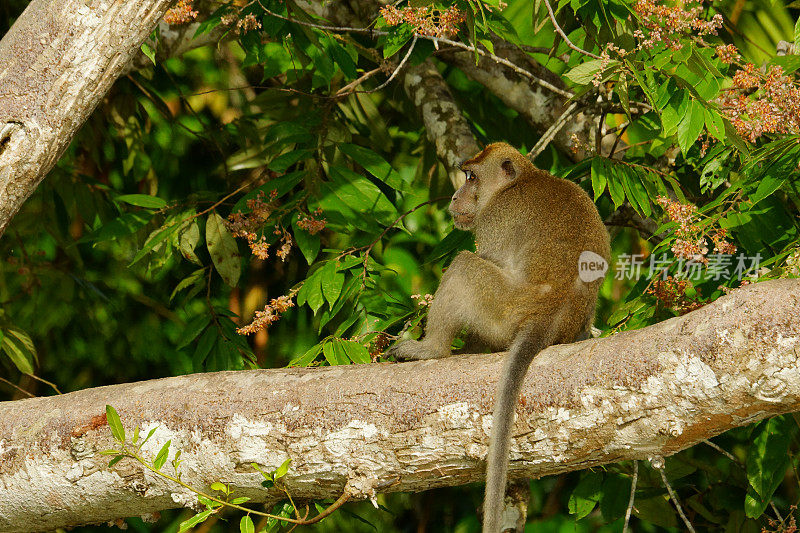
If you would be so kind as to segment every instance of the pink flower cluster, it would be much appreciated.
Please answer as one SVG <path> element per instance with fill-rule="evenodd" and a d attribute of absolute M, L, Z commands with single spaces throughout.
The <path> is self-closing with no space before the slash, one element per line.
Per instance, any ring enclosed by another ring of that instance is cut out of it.
<path fill-rule="evenodd" d="M 776 133 L 793 134 L 800 133 L 800 89 L 793 79 L 783 74 L 783 68 L 773 65 L 765 75 L 760 73 L 753 64 L 748 63 L 745 67 L 737 71 L 733 78 L 733 90 L 725 93 L 720 99 L 723 112 L 729 118 L 739 134 L 754 143 L 764 133 Z"/>
<path fill-rule="evenodd" d="M 457 34 L 459 30 L 458 25 L 466 20 L 465 14 L 455 6 L 442 10 L 431 7 L 414 7 L 408 6 L 401 9 L 391 5 L 380 8 L 381 14 L 389 26 L 395 26 L 405 22 L 413 26 L 416 34 L 445 38 Z"/>
<path fill-rule="evenodd" d="M 166 11 L 163 21 L 171 25 L 180 25 L 189 23 L 196 19 L 198 11 L 193 10 L 193 4 L 194 0 L 179 0 L 178 4 Z"/>
<path fill-rule="evenodd" d="M 702 230 L 697 224 L 697 209 L 695 205 L 689 204 L 682 204 L 667 197 L 659 196 L 656 201 L 664 208 L 667 218 L 671 221 L 678 223 L 675 243 L 671 248 L 672 252 L 679 258 L 705 264 L 709 263 L 707 256 L 709 251 L 706 238 Z M 736 247 L 727 240 L 727 230 L 723 228 L 716 228 L 709 235 L 714 245 L 714 254 L 732 254 L 736 252 Z"/>
<path fill-rule="evenodd" d="M 740 57 L 738 50 L 735 45 L 731 44 L 726 45 L 719 45 L 715 47 L 715 52 L 717 56 L 722 62 L 726 64 L 730 64 L 739 59 Z"/>
<path fill-rule="evenodd" d="M 281 314 L 295 305 L 292 299 L 297 292 L 292 290 L 288 295 L 284 295 L 274 299 L 260 311 L 256 311 L 254 319 L 251 323 L 236 330 L 238 334 L 243 335 L 251 334 L 264 329 L 279 319 Z"/>
<path fill-rule="evenodd" d="M 656 0 L 638 0 L 633 7 L 634 11 L 640 16 L 640 22 L 643 28 L 635 31 L 634 36 L 640 39 L 640 47 L 645 48 L 651 48 L 662 41 L 667 47 L 677 51 L 683 47 L 679 37 L 687 34 L 696 35 L 717 34 L 718 29 L 723 26 L 723 17 L 719 14 L 715 14 L 711 20 L 706 21 L 699 17 L 702 11 L 701 3 L 690 0 L 685 3 L 679 3 L 673 6 L 667 6 Z"/>
<path fill-rule="evenodd" d="M 259 236 L 258 232 L 262 229 L 267 220 L 276 207 L 274 201 L 277 197 L 277 191 L 271 191 L 270 202 L 266 202 L 264 192 L 260 191 L 256 197 L 248 200 L 246 204 L 250 212 L 246 213 L 236 212 L 229 215 L 226 226 L 233 236 L 246 239 L 253 254 L 261 260 L 268 258 L 269 245 L 263 235 Z"/>
<path fill-rule="evenodd" d="M 318 208 L 313 214 L 305 215 L 298 220 L 297 226 L 312 235 L 318 233 L 324 229 L 326 225 L 326 219 L 321 218 L 322 213 L 322 209 Z"/>
<path fill-rule="evenodd" d="M 705 305 L 705 303 L 696 298 L 691 298 L 687 295 L 687 291 L 690 286 L 689 280 L 683 279 L 676 279 L 669 275 L 666 279 L 654 279 L 651 285 L 645 292 L 656 297 L 665 307 L 670 308 L 682 315 L 689 312 L 697 309 Z"/>

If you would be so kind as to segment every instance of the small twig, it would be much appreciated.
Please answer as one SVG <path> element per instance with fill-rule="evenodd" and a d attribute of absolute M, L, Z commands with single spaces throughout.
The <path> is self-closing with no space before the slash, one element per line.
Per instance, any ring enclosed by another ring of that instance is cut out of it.
<path fill-rule="evenodd" d="M 613 144 L 608 157 L 612 158 L 616 151 L 616 149 L 621 139 L 628 127 L 630 123 L 626 122 L 619 130 L 616 136 L 616 138 Z M 607 131 L 607 134 L 613 132 L 611 131 Z M 616 130 L 618 127 L 613 128 Z"/>
<path fill-rule="evenodd" d="M 536 158 L 548 145 L 565 125 L 568 119 L 573 113 L 579 103 L 575 100 L 559 117 L 545 132 L 528 154 L 528 158 L 532 160 Z"/>
<path fill-rule="evenodd" d="M 628 505 L 625 517 L 623 529 L 623 533 L 627 533 L 630 519 L 635 499 L 635 494 L 638 478 L 638 460 L 634 460 L 633 465 L 633 470 L 632 481 Z"/>
<path fill-rule="evenodd" d="M 6 383 L 7 384 L 17 390 L 27 395 L 32 398 L 36 397 L 36 395 L 22 388 L 8 380 L 4 378 L 0 377 L 0 382 Z"/>
<path fill-rule="evenodd" d="M 391 82 L 405 65 L 414 49 L 418 37 L 415 33 L 409 48 L 407 52 L 399 64 L 394 70 L 388 79 L 383 83 L 377 87 L 373 89 L 367 91 L 363 91 L 364 94 L 368 94 L 380 91 L 391 83 Z"/>
<path fill-rule="evenodd" d="M 688 531 L 692 533 L 696 533 L 696 531 L 686 516 L 681 506 L 675 493 L 667 479 L 664 469 L 664 462 L 663 458 L 659 457 L 657 458 L 651 459 L 651 465 L 660 473 L 662 480 L 675 507 L 678 513 L 685 525 Z"/>
<path fill-rule="evenodd" d="M 382 67 L 378 67 L 374 69 L 367 72 L 357 79 L 348 84 L 340 89 L 334 96 L 342 96 L 347 95 L 352 93 L 356 87 L 375 75 L 382 71 Z"/>
<path fill-rule="evenodd" d="M 707 439 L 702 441 L 704 443 L 711 447 L 720 453 L 724 455 L 732 461 L 738 463 L 739 463 L 738 459 L 730 453 L 711 441 Z"/>
<path fill-rule="evenodd" d="M 601 59 L 600 56 L 594 54 L 590 52 L 584 50 L 580 48 L 573 44 L 559 25 L 556 20 L 556 18 L 551 6 L 548 0 L 544 0 L 545 5 L 548 11 L 549 16 L 557 32 L 564 40 L 567 45 L 572 49 L 583 54 L 596 59 Z"/>
<path fill-rule="evenodd" d="M 49 386 L 59 395 L 63 394 L 54 383 L 51 382 L 39 377 L 32 374 L 25 374 L 28 376 L 35 380 L 36 380 Z"/>
<path fill-rule="evenodd" d="M 595 143 L 595 153 L 598 155 L 602 155 L 601 148 L 602 150 L 602 140 L 604 137 L 603 129 L 605 125 L 605 121 L 607 114 L 605 111 L 601 112 L 601 113 L 596 134 Z"/>

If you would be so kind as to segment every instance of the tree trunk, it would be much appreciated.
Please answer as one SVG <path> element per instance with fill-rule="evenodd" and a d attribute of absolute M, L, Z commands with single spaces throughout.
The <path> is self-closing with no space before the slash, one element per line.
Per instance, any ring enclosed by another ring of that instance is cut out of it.
<path fill-rule="evenodd" d="M 0 42 L 0 200 L 0 236 L 4 232 L 14 215 L 55 164 L 76 133 L 138 51 L 140 46 L 171 4 L 173 0 L 33 0 Z"/>
<path fill-rule="evenodd" d="M 170 458 L 181 449 L 183 481 L 205 490 L 214 481 L 229 483 L 239 496 L 250 496 L 255 501 L 275 501 L 280 494 L 260 488 L 261 476 L 250 464 L 270 471 L 289 458 L 293 459 L 284 483 L 294 498 L 332 498 L 346 490 L 356 498 L 372 498 L 379 492 L 416 491 L 481 481 L 487 449 L 493 397 L 502 358 L 493 353 L 407 363 L 209 373 L 90 389 L 59 396 L 0 403 L 0 531 L 42 530 L 102 521 L 196 503 L 193 493 L 155 476 L 128 458 L 108 469 L 108 457 L 97 453 L 115 445 L 105 419 L 105 404 L 115 406 L 129 435 L 137 424 L 143 434 L 157 427 L 143 451 L 150 459 L 171 439 Z M 625 460 L 670 455 L 727 430 L 770 416 L 800 409 L 800 280 L 774 280 L 742 288 L 693 313 L 639 330 L 547 349 L 537 357 L 523 386 L 511 456 L 510 477 L 537 477 Z M 174 474 L 169 461 L 163 469 Z"/>

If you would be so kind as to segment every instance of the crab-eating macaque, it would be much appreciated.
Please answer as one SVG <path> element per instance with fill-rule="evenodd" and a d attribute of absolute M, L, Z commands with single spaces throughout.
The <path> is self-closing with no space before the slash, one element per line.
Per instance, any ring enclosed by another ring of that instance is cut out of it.
<path fill-rule="evenodd" d="M 483 533 L 499 533 L 507 478 L 509 450 L 517 399 L 527 370 L 534 356 L 549 345 L 588 339 L 593 321 L 597 294 L 610 257 L 609 236 L 593 202 L 578 185 L 536 168 L 524 155 L 506 143 L 494 143 L 461 165 L 467 180 L 453 196 L 449 209 L 457 228 L 474 231 L 477 252 L 461 251 L 444 274 L 429 310 L 424 338 L 420 341 L 408 340 L 393 347 L 389 353 L 402 361 L 448 357 L 453 339 L 464 329 L 483 346 L 493 351 L 509 350 L 497 388 L 488 458 Z"/>

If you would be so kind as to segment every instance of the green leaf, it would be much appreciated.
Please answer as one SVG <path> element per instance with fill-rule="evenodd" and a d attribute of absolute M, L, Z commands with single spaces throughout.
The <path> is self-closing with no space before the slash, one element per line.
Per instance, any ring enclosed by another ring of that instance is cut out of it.
<path fill-rule="evenodd" d="M 146 43 L 142 43 L 141 48 L 140 46 L 141 50 L 145 55 L 145 56 L 149 58 L 154 65 L 156 64 L 155 55 L 155 51 L 150 45 Z"/>
<path fill-rule="evenodd" d="M 254 533 L 255 530 L 253 521 L 249 515 L 246 515 L 241 518 L 240 523 L 240 533 Z"/>
<path fill-rule="evenodd" d="M 334 340 L 323 344 L 323 354 L 326 360 L 331 366 L 344 365 L 349 364 L 349 360 L 341 346 L 341 340 Z"/>
<path fill-rule="evenodd" d="M 106 418 L 113 437 L 119 442 L 125 442 L 125 431 L 122 425 L 121 420 L 116 410 L 110 405 L 106 405 Z"/>
<path fill-rule="evenodd" d="M 680 122 L 685 116 L 691 101 L 688 92 L 684 90 L 678 90 L 673 94 L 661 113 L 661 118 L 664 135 L 667 136 L 674 134 L 676 129 Z"/>
<path fill-rule="evenodd" d="M 10 328 L 2 332 L 0 330 L 0 346 L 20 372 L 27 374 L 34 374 L 34 362 L 36 358 L 35 348 L 32 341 L 28 335 L 22 331 L 14 328 Z"/>
<path fill-rule="evenodd" d="M 231 503 L 235 505 L 240 505 L 247 502 L 251 500 L 251 498 L 249 497 L 238 497 L 231 500 Z"/>
<path fill-rule="evenodd" d="M 576 66 L 563 75 L 573 82 L 580 85 L 585 85 L 591 82 L 596 74 L 603 68 L 603 61 L 599 59 L 593 59 L 580 64 Z M 609 61 L 606 67 L 612 67 L 618 64 L 618 61 Z"/>
<path fill-rule="evenodd" d="M 192 517 L 182 522 L 179 527 L 178 533 L 181 533 L 188 530 L 192 528 L 198 524 L 204 522 L 210 515 L 214 511 L 211 509 L 203 511 Z"/>
<path fill-rule="evenodd" d="M 293 233 L 295 241 L 300 249 L 308 264 L 311 265 L 319 253 L 321 241 L 318 234 L 312 235 L 307 231 L 297 226 L 297 220 L 293 220 L 292 223 Z"/>
<path fill-rule="evenodd" d="M 407 24 L 402 24 L 389 29 L 389 34 L 386 39 L 383 50 L 384 59 L 391 57 L 401 49 L 411 38 L 413 34 L 413 29 Z"/>
<path fill-rule="evenodd" d="M 156 470 L 160 470 L 163 466 L 167 460 L 169 452 L 169 448 L 171 443 L 171 439 L 164 444 L 156 456 L 153 462 L 153 465 Z"/>
<path fill-rule="evenodd" d="M 570 496 L 568 504 L 569 513 L 576 515 L 575 519 L 580 520 L 589 514 L 594 508 L 603 495 L 602 490 L 603 475 L 599 472 L 590 472 L 584 474 Z"/>
<path fill-rule="evenodd" d="M 167 202 L 161 198 L 143 194 L 129 194 L 127 195 L 121 195 L 115 198 L 116 200 L 140 207 L 152 209 L 160 209 L 166 206 Z"/>
<path fill-rule="evenodd" d="M 759 424 L 753 432 L 746 462 L 747 480 L 754 493 L 749 496 L 753 500 L 746 509 L 747 515 L 754 518 L 760 515 L 766 505 L 771 499 L 774 492 L 780 484 L 790 464 L 789 447 L 797 425 L 791 420 L 784 417 L 774 417 Z"/>
<path fill-rule="evenodd" d="M 273 481 L 284 477 L 287 473 L 291 462 L 291 458 L 287 458 L 274 472 L 273 477 Z"/>
<path fill-rule="evenodd" d="M 326 49 L 341 70 L 348 79 L 355 79 L 358 75 L 356 65 L 352 58 L 342 46 L 338 43 L 334 37 L 329 34 L 326 37 Z"/>
<path fill-rule="evenodd" d="M 339 149 L 358 163 L 371 174 L 391 187 L 397 190 L 403 190 L 405 186 L 405 182 L 399 173 L 396 172 L 388 162 L 375 152 L 366 148 L 352 144 L 340 144 Z"/>
<path fill-rule="evenodd" d="M 173 290 L 169 298 L 170 302 L 172 301 L 179 292 L 189 287 L 198 283 L 204 279 L 205 269 L 201 268 L 193 272 L 188 276 L 179 282 Z"/>
<path fill-rule="evenodd" d="M 281 173 L 285 172 L 289 167 L 301 160 L 309 158 L 314 153 L 310 150 L 292 150 L 275 158 L 269 163 L 268 168 L 276 172 Z"/>
<path fill-rule="evenodd" d="M 597 157 L 592 160 L 591 167 L 591 181 L 594 194 L 594 201 L 597 201 L 603 193 L 607 184 L 606 168 L 601 158 Z"/>
<path fill-rule="evenodd" d="M 709 108 L 704 108 L 705 120 L 705 127 L 711 135 L 720 141 L 725 142 L 725 126 L 722 118 L 718 112 Z"/>
<path fill-rule="evenodd" d="M 218 491 L 222 492 L 227 494 L 229 491 L 228 487 L 224 484 L 220 482 L 215 482 L 210 485 L 211 490 Z"/>
<path fill-rule="evenodd" d="M 625 513 L 629 499 L 630 494 L 631 482 L 630 478 L 612 474 L 607 476 L 603 483 L 602 492 L 602 498 L 600 502 L 601 513 L 606 520 L 615 520 Z"/>
<path fill-rule="evenodd" d="M 180 224 L 176 223 L 167 223 L 169 224 L 153 230 L 148 237 L 143 247 L 137 253 L 131 261 L 129 267 L 136 263 L 153 250 L 156 246 L 165 241 L 180 228 Z"/>
<path fill-rule="evenodd" d="M 206 326 L 210 323 L 211 318 L 210 314 L 203 314 L 192 319 L 183 330 L 177 344 L 177 349 L 181 349 L 186 346 L 205 330 Z"/>
<path fill-rule="evenodd" d="M 310 365 L 316 358 L 322 350 L 322 343 L 317 344 L 308 350 L 301 356 L 292 360 L 288 366 L 292 366 L 305 367 Z"/>
<path fill-rule="evenodd" d="M 786 180 L 787 176 L 783 175 L 779 176 L 769 175 L 765 175 L 761 180 L 755 193 L 748 198 L 752 201 L 753 205 L 757 204 L 764 199 L 773 194 L 776 190 L 780 188 Z"/>
<path fill-rule="evenodd" d="M 352 213 L 356 223 L 367 214 L 379 222 L 386 225 L 394 221 L 397 216 L 396 209 L 379 188 L 363 176 L 347 168 L 331 166 L 330 174 L 333 179 L 333 184 L 325 184 L 330 186 L 329 190 L 339 198 Z"/>
<path fill-rule="evenodd" d="M 359 364 L 367 364 L 371 362 L 371 359 L 367 348 L 358 342 L 350 341 L 342 341 L 341 346 L 348 359 L 353 362 Z"/>
<path fill-rule="evenodd" d="M 687 108 L 686 114 L 679 124 L 677 129 L 678 137 L 678 143 L 683 154 L 686 155 L 688 151 L 698 138 L 705 125 L 705 114 L 703 106 L 697 100 L 692 100 L 690 105 Z"/>
<path fill-rule="evenodd" d="M 795 25 L 793 35 L 794 39 L 793 40 L 796 46 L 800 45 L 800 17 L 798 17 L 798 19 Z"/>
<path fill-rule="evenodd" d="M 615 209 L 622 205 L 625 200 L 625 190 L 622 178 L 619 173 L 613 171 L 613 167 L 610 167 L 608 163 L 603 159 L 601 159 L 603 171 L 606 175 L 608 183 L 608 187 Z"/>
<path fill-rule="evenodd" d="M 124 455 L 117 455 L 109 461 L 108 466 L 110 468 L 112 467 L 125 457 Z"/>
<path fill-rule="evenodd" d="M 298 293 L 298 306 L 301 305 L 301 293 L 303 293 L 304 300 L 313 311 L 315 315 L 325 302 L 321 284 L 322 274 L 322 269 L 319 269 L 306 280 Z"/>
<path fill-rule="evenodd" d="M 639 518 L 646 521 L 665 528 L 673 528 L 678 525 L 677 516 L 672 506 L 664 496 L 657 496 L 657 497 L 646 499 L 635 499 L 634 514 Z"/>
<path fill-rule="evenodd" d="M 158 426 L 156 426 L 151 429 L 146 437 L 142 442 L 140 445 L 140 447 L 142 446 L 152 437 L 156 430 Z"/>
<path fill-rule="evenodd" d="M 240 276 L 241 270 L 241 259 L 236 242 L 225 226 L 222 217 L 214 211 L 208 218 L 206 225 L 206 241 L 208 250 L 216 269 L 227 285 L 235 287 Z"/>
<path fill-rule="evenodd" d="M 134 233 L 147 224 L 151 219 L 153 215 L 151 212 L 138 211 L 134 212 L 125 213 L 116 218 L 109 221 L 95 231 L 92 235 L 85 237 L 86 241 L 90 241 L 95 244 L 110 240 L 114 240 Z"/>
<path fill-rule="evenodd" d="M 332 308 L 340 294 L 345 280 L 345 275 L 341 272 L 337 272 L 337 261 L 331 260 L 321 269 L 320 280 L 322 292 L 325 298 Z"/>
<path fill-rule="evenodd" d="M 200 230 L 196 220 L 193 220 L 189 223 L 184 225 L 178 234 L 179 244 L 178 246 L 184 258 L 198 265 L 202 264 L 195 251 L 200 239 Z"/>

